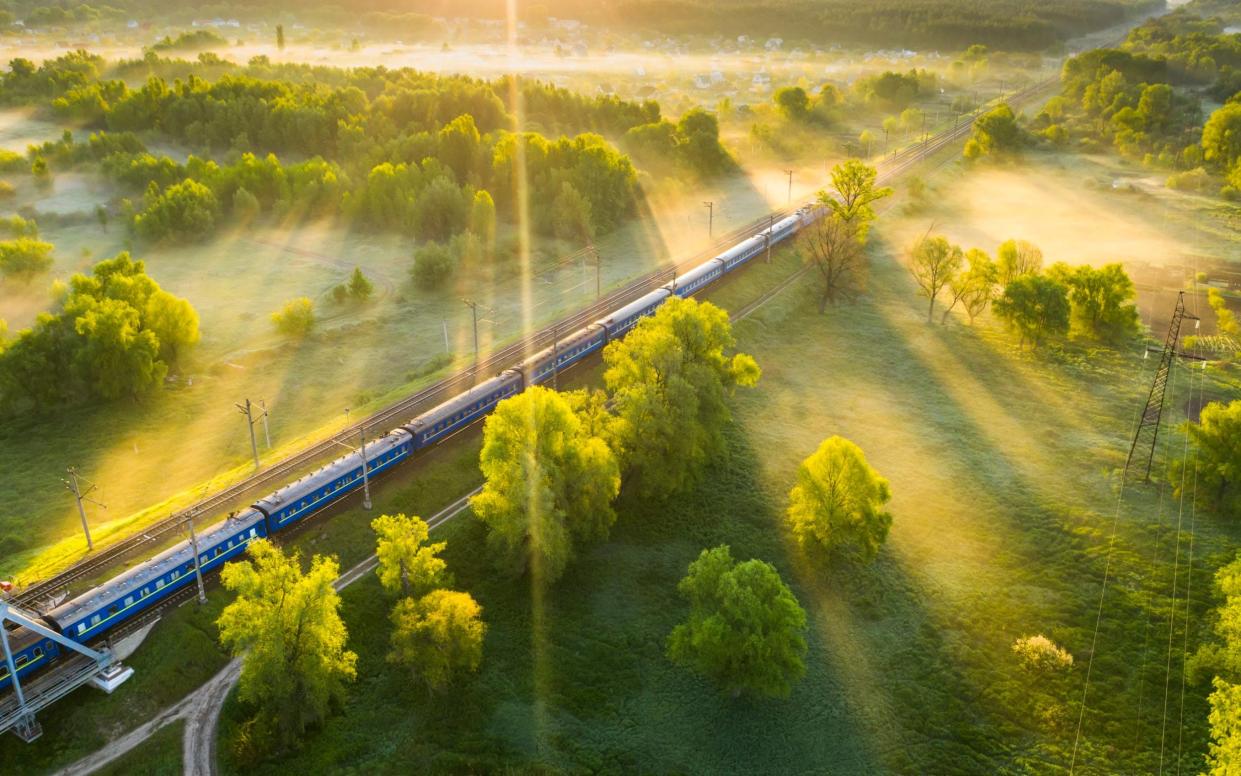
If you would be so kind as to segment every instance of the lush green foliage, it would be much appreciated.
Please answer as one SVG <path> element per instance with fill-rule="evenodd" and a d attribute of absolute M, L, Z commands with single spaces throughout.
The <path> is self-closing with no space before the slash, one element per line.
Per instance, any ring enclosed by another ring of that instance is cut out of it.
<path fill-rule="evenodd" d="M 41 314 L 32 328 L 22 331 L 0 354 L 0 404 L 10 409 L 27 406 L 44 409 L 91 399 L 115 399 L 124 396 L 136 397 L 160 387 L 169 369 L 187 348 L 199 340 L 198 317 L 189 303 L 162 290 L 145 272 L 145 265 L 124 253 L 94 266 L 91 276 L 76 274 L 70 281 L 68 294 L 59 312 Z"/>
<path fill-rule="evenodd" d="M 888 535 L 893 517 L 882 508 L 891 498 L 890 484 L 868 464 L 860 448 L 855 443 L 835 435 L 823 442 L 815 452 L 800 464 L 797 475 L 797 483 L 790 492 L 786 521 L 803 549 L 816 549 L 829 552 L 838 551 L 858 556 L 865 561 L 873 560 Z"/>
<path fill-rule="evenodd" d="M 1070 326 L 1070 313 L 1069 288 L 1063 283 L 1045 275 L 1027 274 L 1018 277 L 1006 284 L 1002 293 L 993 303 L 992 307 L 996 315 L 1005 321 L 1020 334 L 1022 345 L 1028 343 L 1037 348 L 1048 336 L 1062 336 L 1067 334 Z"/>
<path fill-rule="evenodd" d="M 928 236 L 919 240 L 912 249 L 910 260 L 910 270 L 918 286 L 920 294 L 929 300 L 927 321 L 932 323 L 935 305 L 941 291 L 947 287 L 959 272 L 964 262 L 964 253 L 960 247 L 952 244 L 942 236 Z"/>
<path fill-rule="evenodd" d="M 1012 649 L 1023 670 L 1038 676 L 1048 676 L 1069 670 L 1073 664 L 1073 658 L 1070 653 L 1042 634 L 1018 638 L 1014 643 Z"/>
<path fill-rule="evenodd" d="M 206 186 L 192 179 L 188 179 L 172 185 L 162 192 L 155 183 L 151 184 L 144 199 L 144 210 L 134 217 L 134 227 L 138 233 L 152 240 L 171 239 L 200 240 L 210 235 L 214 229 L 219 207 L 215 194 Z"/>
<path fill-rule="evenodd" d="M 227 46 L 227 40 L 211 30 L 201 29 L 181 33 L 175 38 L 167 36 L 153 44 L 150 48 L 154 51 L 194 51 Z"/>
<path fill-rule="evenodd" d="M 575 544 L 605 538 L 616 518 L 612 503 L 620 488 L 620 473 L 614 454 L 586 417 L 586 398 L 580 395 L 566 395 L 534 385 L 522 393 L 501 402 L 485 421 L 480 467 L 486 480 L 483 491 L 470 500 L 475 514 L 489 528 L 488 541 L 500 567 L 516 573 L 529 573 L 537 585 L 549 585 L 558 579 L 573 556 Z"/>
<path fill-rule="evenodd" d="M 0 241 L 0 277 L 24 281 L 28 281 L 34 276 L 47 271 L 53 265 L 52 253 L 53 245 L 49 243 L 27 237 L 20 237 L 14 240 Z M 21 220 L 20 216 L 14 216 L 16 220 Z"/>
<path fill-rule="evenodd" d="M 668 639 L 668 654 L 671 660 L 712 678 L 733 693 L 747 692 L 760 696 L 787 696 L 796 682 L 804 675 L 806 613 L 771 564 L 755 559 L 738 563 L 733 559 L 728 545 L 701 552 L 677 588 L 690 604 L 690 619 L 674 628 Z"/>
<path fill-rule="evenodd" d="M 1001 244 L 997 250 L 996 259 L 997 280 L 1001 285 L 1005 285 L 1022 276 L 1038 274 L 1042 270 L 1044 258 L 1041 249 L 1029 242 L 1022 240 L 1010 239 Z"/>
<path fill-rule="evenodd" d="M 1192 464 L 1188 461 L 1181 461 L 1181 467 L 1194 466 L 1194 471 L 1188 476 L 1196 478 L 1196 492 L 1200 501 L 1221 516 L 1232 518 L 1241 517 L 1241 401 L 1233 401 L 1227 404 L 1213 402 L 1204 407 L 1197 423 L 1190 423 L 1188 429 L 1197 447 Z M 1237 646 L 1241 650 L 1241 640 Z"/>
<path fill-rule="evenodd" d="M 414 263 L 411 270 L 414 281 L 419 287 L 431 289 L 441 286 L 451 277 L 458 263 L 457 245 L 429 242 L 419 246 L 415 254 Z"/>
<path fill-rule="evenodd" d="M 1228 307 L 1227 300 L 1217 288 L 1208 288 L 1208 303 L 1216 317 L 1216 328 L 1220 334 L 1233 337 L 1241 337 L 1241 325 L 1238 321 L 1235 314 Z"/>
<path fill-rule="evenodd" d="M 604 352 L 605 381 L 616 412 L 609 425 L 611 443 L 628 475 L 634 476 L 638 490 L 649 496 L 667 497 L 687 488 L 701 476 L 708 461 L 719 455 L 723 447 L 723 430 L 732 415 L 725 400 L 736 386 L 755 386 L 761 373 L 753 358 L 743 353 L 727 357 L 723 352 L 735 344 L 727 312 L 711 304 L 672 296 L 652 315 L 641 320 L 623 339 L 611 341 Z"/>
<path fill-rule="evenodd" d="M 1099 269 L 1084 265 L 1075 268 L 1059 263 L 1049 269 L 1049 275 L 1068 286 L 1072 312 L 1072 323 L 1087 336 L 1102 342 L 1115 343 L 1136 335 L 1140 328 L 1139 313 L 1133 301 L 1136 297 L 1135 286 L 1120 264 L 1108 264 Z"/>
<path fill-rule="evenodd" d="M 340 598 L 332 583 L 340 573 L 336 560 L 315 555 L 308 571 L 303 572 L 297 554 L 287 556 L 264 538 L 249 543 L 247 560 L 227 564 L 220 577 L 225 588 L 236 593 L 236 599 L 224 609 L 218 621 L 221 644 L 244 660 L 239 684 L 239 698 L 256 709 L 247 732 L 250 745 L 259 752 L 293 744 L 309 727 L 321 722 L 344 694 L 345 683 L 355 678 L 356 654 L 345 649 L 347 631 L 339 613 Z"/>
<path fill-rule="evenodd" d="M 419 599 L 405 598 L 398 603 L 391 615 L 393 630 L 391 638 L 392 648 L 389 658 L 392 662 L 406 666 L 432 691 L 445 689 L 456 675 L 476 672 L 481 661 L 486 625 L 482 619 L 482 609 L 468 593 L 440 589 L 432 591 Z"/>
<path fill-rule="evenodd" d="M 872 204 L 891 195 L 894 191 L 889 187 L 876 187 L 877 169 L 855 159 L 833 166 L 831 173 L 832 191 L 822 190 L 816 195 L 819 203 L 825 205 L 843 221 L 854 229 L 860 242 L 865 243 L 870 223 L 877 217 Z"/>
<path fill-rule="evenodd" d="M 977 316 L 984 312 L 994 298 L 999 277 L 999 268 L 986 252 L 976 248 L 965 251 L 965 259 L 968 263 L 968 270 L 958 271 L 949 282 L 949 288 L 952 294 L 952 301 L 944 311 L 944 321 L 959 302 L 966 312 L 972 326 Z"/>
<path fill-rule="evenodd" d="M 1023 141 L 1022 132 L 1016 121 L 1016 117 L 1010 106 L 1006 103 L 998 106 L 979 117 L 974 124 L 971 138 L 966 144 L 963 152 L 966 159 L 976 159 L 984 157 L 1002 157 L 1011 156 L 1020 151 Z"/>
<path fill-rule="evenodd" d="M 316 322 L 313 301 L 306 297 L 300 297 L 287 301 L 281 309 L 271 314 L 271 319 L 276 330 L 283 335 L 295 338 L 305 337 L 309 333 Z"/>
<path fill-rule="evenodd" d="M 395 515 L 381 515 L 370 524 L 377 537 L 376 555 L 378 560 L 377 575 L 384 588 L 390 592 L 399 592 L 405 595 L 421 595 L 433 589 L 450 583 L 445 562 L 437 556 L 446 548 L 446 542 L 428 543 L 429 529 L 426 523 L 417 516 Z"/>

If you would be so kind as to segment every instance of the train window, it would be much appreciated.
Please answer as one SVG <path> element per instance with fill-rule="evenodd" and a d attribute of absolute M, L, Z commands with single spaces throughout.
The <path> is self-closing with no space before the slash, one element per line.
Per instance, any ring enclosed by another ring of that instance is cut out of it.
<path fill-rule="evenodd" d="M 101 619 L 101 614 L 96 614 L 91 618 L 90 622 L 92 626 L 98 624 Z"/>
<path fill-rule="evenodd" d="M 172 582 L 179 578 L 180 574 L 181 574 L 180 570 L 174 570 L 170 575 Z"/>
<path fill-rule="evenodd" d="M 257 535 L 257 528 L 252 528 L 250 532 L 250 536 L 252 537 L 256 537 Z"/>
<path fill-rule="evenodd" d="M 35 659 L 40 659 L 43 655 L 43 649 L 40 647 L 36 647 L 33 651 L 33 655 Z"/>
<path fill-rule="evenodd" d="M 28 656 L 24 655 L 19 655 L 14 661 L 17 668 L 24 666 L 28 661 Z"/>
<path fill-rule="evenodd" d="M 129 596 L 124 599 L 124 606 L 127 608 L 132 605 L 134 600 L 133 596 Z"/>
<path fill-rule="evenodd" d="M 78 634 L 83 634 L 86 629 L 86 623 L 84 622 L 78 624 L 77 629 Z"/>
<path fill-rule="evenodd" d="M 114 605 L 109 608 L 109 613 L 110 615 L 114 615 L 118 613 L 119 609 L 119 607 L 115 605 Z"/>
<path fill-rule="evenodd" d="M 162 578 L 156 581 L 156 590 L 160 590 L 167 583 Z"/>

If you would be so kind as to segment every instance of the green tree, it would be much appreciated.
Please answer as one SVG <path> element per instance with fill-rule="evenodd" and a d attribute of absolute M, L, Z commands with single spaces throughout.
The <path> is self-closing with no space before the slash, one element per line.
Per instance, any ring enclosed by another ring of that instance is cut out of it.
<path fill-rule="evenodd" d="M 239 187 L 233 194 L 232 203 L 232 210 L 234 217 L 243 223 L 247 223 L 258 217 L 262 209 L 261 204 L 256 196 L 243 187 Z"/>
<path fill-rule="evenodd" d="M 818 311 L 823 313 L 829 303 L 834 304 L 840 298 L 853 299 L 864 289 L 868 272 L 864 249 L 857 238 L 855 227 L 833 212 L 825 215 L 802 230 L 800 241 L 806 255 L 807 261 L 817 269 L 823 282 Z"/>
<path fill-rule="evenodd" d="M 928 298 L 929 302 L 927 322 L 932 323 L 936 300 L 942 290 L 950 285 L 960 272 L 964 259 L 964 254 L 959 246 L 952 245 L 946 238 L 940 236 L 928 237 L 923 238 L 916 243 L 911 253 L 910 270 L 919 287 L 919 293 Z"/>
<path fill-rule="evenodd" d="M 552 206 L 553 233 L 561 239 L 577 243 L 584 243 L 590 240 L 593 233 L 591 204 L 572 184 L 566 181 L 562 184 L 560 193 L 556 198 Z"/>
<path fill-rule="evenodd" d="M 109 219 L 108 209 L 102 204 L 97 204 L 94 211 L 97 221 L 104 232 L 107 232 Z"/>
<path fill-rule="evenodd" d="M 36 275 L 46 272 L 53 264 L 52 252 L 54 247 L 52 244 L 27 237 L 21 237 L 14 240 L 0 242 L 0 276 L 9 279 L 28 281 Z"/>
<path fill-rule="evenodd" d="M 276 27 L 276 45 L 279 50 L 283 51 L 285 47 L 285 38 L 284 29 L 282 24 L 278 24 Z"/>
<path fill-rule="evenodd" d="M 1227 306 L 1227 300 L 1217 288 L 1208 288 L 1208 303 L 1216 316 L 1217 331 L 1222 335 L 1234 337 L 1241 337 L 1241 323 L 1238 323 L 1236 316 Z"/>
<path fill-rule="evenodd" d="M 1208 699 L 1210 705 L 1209 720 L 1211 737 L 1207 759 L 1208 773 L 1212 776 L 1233 776 L 1241 766 L 1241 684 L 1234 684 L 1216 676 L 1213 682 L 1213 690 Z"/>
<path fill-rule="evenodd" d="M 771 564 L 755 559 L 739 563 L 733 560 L 728 545 L 702 551 L 678 586 L 679 593 L 690 602 L 689 620 L 675 627 L 668 638 L 667 655 L 674 662 L 713 679 L 735 695 L 746 692 L 761 696 L 788 696 L 794 684 L 804 675 L 806 613 Z"/>
<path fill-rule="evenodd" d="M 960 303 L 966 311 L 971 327 L 977 316 L 984 312 L 994 297 L 999 273 L 998 268 L 985 251 L 978 249 L 971 249 L 965 253 L 965 258 L 968 263 L 968 270 L 956 274 L 948 284 L 953 298 L 951 303 L 942 315 L 945 322 L 952 309 Z"/>
<path fill-rule="evenodd" d="M 399 592 L 404 595 L 421 595 L 435 588 L 449 583 L 446 562 L 437 556 L 447 547 L 446 542 L 429 544 L 429 526 L 417 516 L 395 515 L 381 515 L 370 523 L 377 537 L 376 553 L 378 560 L 377 575 L 383 587 L 391 592 Z"/>
<path fill-rule="evenodd" d="M 774 99 L 775 105 L 786 118 L 793 121 L 803 121 L 809 116 L 810 106 L 810 100 L 805 90 L 797 85 L 792 87 L 782 87 L 775 92 Z"/>
<path fill-rule="evenodd" d="M 1007 156 L 1020 152 L 1023 142 L 1023 136 L 1012 109 L 1006 104 L 1002 104 L 984 114 L 974 122 L 972 138 L 966 144 L 964 154 L 967 159 L 974 159 L 986 156 Z"/>
<path fill-rule="evenodd" d="M 493 199 L 488 191 L 479 189 L 474 195 L 469 221 L 469 230 L 480 239 L 488 255 L 493 253 L 496 245 L 497 227 L 496 209 Z"/>
<path fill-rule="evenodd" d="M 872 205 L 877 201 L 891 195 L 894 191 L 888 187 L 876 187 L 877 169 L 857 160 L 849 160 L 835 166 L 831 173 L 833 193 L 823 190 L 818 193 L 818 201 L 829 208 L 845 222 L 852 225 L 856 231 L 859 241 L 865 242 L 870 223 L 876 218 Z"/>
<path fill-rule="evenodd" d="M 144 210 L 134 217 L 134 226 L 138 233 L 151 240 L 174 239 L 197 240 L 205 238 L 213 231 L 219 209 L 217 200 L 211 189 L 195 180 L 189 179 L 170 186 L 161 193 L 155 184 L 151 185 L 144 199 Z"/>
<path fill-rule="evenodd" d="M 440 129 L 438 133 L 439 159 L 452 170 L 459 181 L 468 181 L 475 174 L 480 156 L 481 138 L 473 117 L 467 113 L 454 119 Z"/>
<path fill-rule="evenodd" d="M 200 340 L 199 317 L 196 311 L 186 299 L 178 297 L 162 290 L 155 290 L 147 299 L 143 312 L 144 327 L 156 335 L 159 345 L 159 358 L 172 367 L 177 365 L 187 349 L 197 344 Z"/>
<path fill-rule="evenodd" d="M 888 535 L 893 517 L 882 508 L 892 498 L 889 484 L 868 463 L 860 447 L 838 435 L 825 440 L 799 467 L 796 484 L 790 493 L 786 520 L 793 534 L 803 549 L 815 548 L 826 552 L 843 551 L 856 555 L 868 562 L 874 558 Z"/>
<path fill-rule="evenodd" d="M 684 165 L 700 177 L 708 177 L 731 171 L 737 164 L 720 142 L 718 121 L 714 115 L 700 108 L 693 108 L 682 115 L 676 126 L 676 147 L 678 155 Z"/>
<path fill-rule="evenodd" d="M 430 240 L 446 240 L 464 229 L 467 221 L 470 201 L 465 192 L 445 176 L 435 178 L 421 193 L 415 200 L 413 212 L 414 233 L 421 239 Z"/>
<path fill-rule="evenodd" d="M 421 288 L 432 289 L 440 287 L 452 276 L 457 264 L 457 257 L 451 245 L 428 241 L 416 250 L 412 274 L 415 284 Z"/>
<path fill-rule="evenodd" d="M 1023 275 L 1013 280 L 1005 286 L 1003 293 L 992 303 L 994 313 L 1020 334 L 1022 346 L 1028 342 L 1036 348 L 1049 336 L 1062 336 L 1068 332 L 1071 307 L 1066 286 L 1054 279 L 1039 275 Z"/>
<path fill-rule="evenodd" d="M 262 733 L 253 740 L 270 739 L 274 745 L 291 745 L 310 727 L 325 719 L 333 704 L 343 700 L 346 682 L 355 679 L 357 655 L 346 649 L 347 631 L 339 612 L 340 598 L 333 584 L 340 571 L 335 559 L 315 556 L 304 574 L 297 554 L 286 556 L 266 539 L 258 539 L 249 544 L 246 560 L 225 565 L 221 577 L 224 587 L 237 595 L 217 619 L 221 643 L 243 662 L 239 684 L 239 699 L 257 708 L 253 720 Z"/>
<path fill-rule="evenodd" d="M 869 158 L 872 154 L 872 148 L 876 137 L 874 132 L 869 129 L 865 129 L 860 134 L 858 138 L 860 146 L 864 149 L 863 153 Z"/>
<path fill-rule="evenodd" d="M 1005 286 L 1018 277 L 1039 273 L 1043 265 L 1043 255 L 1041 250 L 1033 244 L 1023 240 L 1010 239 L 1000 245 L 997 251 L 997 258 L 998 282 Z"/>
<path fill-rule="evenodd" d="M 1231 102 L 1216 110 L 1203 126 L 1201 142 L 1206 160 L 1213 163 L 1220 170 L 1226 172 L 1232 170 L 1241 158 L 1241 102 Z"/>
<path fill-rule="evenodd" d="M 1212 402 L 1203 408 L 1197 423 L 1188 423 L 1188 431 L 1196 446 L 1194 465 L 1186 461 L 1180 462 L 1179 467 L 1196 466 L 1197 494 L 1200 502 L 1224 517 L 1241 517 L 1241 399 L 1230 403 Z M 1239 630 L 1237 644 L 1241 650 L 1241 630 Z"/>
<path fill-rule="evenodd" d="M 290 300 L 278 311 L 271 314 L 271 319 L 277 331 L 286 336 L 298 338 L 306 336 L 314 326 L 315 316 L 313 303 L 308 297 L 301 297 Z"/>
<path fill-rule="evenodd" d="M 684 490 L 697 481 L 708 462 L 724 451 L 723 431 L 731 416 L 726 399 L 736 386 L 755 386 L 761 373 L 753 357 L 741 353 L 728 358 L 724 351 L 735 344 L 727 313 L 712 304 L 671 296 L 652 316 L 642 319 L 624 339 L 613 340 L 604 351 L 605 383 L 615 408 L 615 418 L 610 424 L 610 440 L 626 472 L 635 476 L 637 488 L 645 496 L 665 497 Z"/>
<path fill-rule="evenodd" d="M 419 599 L 405 598 L 398 603 L 391 615 L 394 628 L 391 637 L 392 650 L 388 661 L 409 667 L 416 677 L 422 680 L 431 692 L 446 688 L 456 675 L 477 670 L 481 661 L 486 625 L 482 619 L 482 609 L 468 593 L 440 589 L 431 592 Z"/>
<path fill-rule="evenodd" d="M 85 297 L 73 300 L 74 331 L 83 339 L 75 356 L 97 394 L 106 399 L 115 399 L 125 396 L 136 397 L 159 386 L 167 372 L 167 366 L 159 360 L 159 343 L 153 331 L 142 329 L 139 311 L 122 300 L 106 298 L 101 300 Z"/>
<path fill-rule="evenodd" d="M 365 301 L 371 297 L 374 291 L 373 283 L 364 275 L 359 267 L 355 267 L 348 283 L 347 290 L 350 297 L 357 301 L 361 302 Z"/>
<path fill-rule="evenodd" d="M 518 573 L 529 572 L 537 585 L 547 585 L 559 579 L 574 553 L 574 543 L 605 538 L 616 517 L 611 504 L 620 489 L 619 466 L 609 446 L 584 419 L 585 399 L 579 395 L 566 395 L 534 385 L 518 395 L 502 401 L 485 421 L 480 466 L 485 479 L 483 490 L 470 501 L 476 515 L 489 528 L 488 542 L 502 567 Z"/>
<path fill-rule="evenodd" d="M 1140 327 L 1139 313 L 1132 301 L 1136 296 L 1136 288 L 1120 264 L 1114 262 L 1099 269 L 1084 265 L 1070 270 L 1066 267 L 1060 270 L 1070 290 L 1069 295 L 1072 306 L 1072 316 L 1082 330 L 1095 339 L 1106 342 L 1114 342 L 1137 335 Z"/>
<path fill-rule="evenodd" d="M 41 183 L 46 183 L 50 178 L 50 172 L 48 164 L 46 160 L 43 156 L 39 155 L 33 158 L 30 170 L 32 175 Z"/>

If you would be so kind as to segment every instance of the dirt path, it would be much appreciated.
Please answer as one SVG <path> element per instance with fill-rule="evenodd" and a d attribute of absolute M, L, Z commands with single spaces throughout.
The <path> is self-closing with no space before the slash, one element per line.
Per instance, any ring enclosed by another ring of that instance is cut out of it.
<path fill-rule="evenodd" d="M 178 702 L 157 713 L 155 717 L 88 756 L 57 772 L 54 776 L 85 776 L 107 765 L 136 747 L 167 725 L 183 719 L 186 723 L 183 741 L 183 772 L 189 776 L 213 776 L 215 772 L 215 746 L 217 725 L 224 702 L 241 675 L 242 659 L 234 659 L 205 684 Z M 334 583 L 339 592 L 372 572 L 378 565 L 377 557 L 372 555 L 343 573 Z M 432 529 L 455 517 L 467 509 L 471 497 L 479 492 L 481 487 L 459 499 L 426 521 Z"/>

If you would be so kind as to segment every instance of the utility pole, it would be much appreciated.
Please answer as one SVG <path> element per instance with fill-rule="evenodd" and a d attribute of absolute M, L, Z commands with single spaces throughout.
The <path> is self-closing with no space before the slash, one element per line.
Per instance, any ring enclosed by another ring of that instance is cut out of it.
<path fill-rule="evenodd" d="M 70 492 L 74 495 L 82 526 L 88 546 L 88 551 L 93 551 L 93 542 L 90 534 L 83 502 L 87 500 L 106 510 L 106 505 L 87 497 L 89 493 L 93 492 L 97 486 L 92 482 L 84 492 L 80 486 L 76 467 L 70 467 L 67 469 L 70 479 L 62 481 Z"/>
<path fill-rule="evenodd" d="M 558 391 L 558 324 L 553 324 L 552 332 L 553 346 L 553 360 L 552 364 L 553 372 L 553 389 Z"/>
<path fill-rule="evenodd" d="M 450 352 L 450 347 L 448 334 L 446 322 L 446 319 L 442 319 L 442 326 L 444 342 L 445 352 L 446 353 Z"/>
<path fill-rule="evenodd" d="M 470 299 L 463 298 L 462 302 L 471 309 L 473 322 L 474 350 L 474 360 L 477 365 L 479 357 L 478 322 L 478 303 Z"/>
<path fill-rule="evenodd" d="M 784 171 L 788 177 L 788 187 L 787 204 L 791 206 L 792 182 L 794 172 L 795 171 L 791 169 L 787 169 Z"/>
<path fill-rule="evenodd" d="M 194 527 L 194 515 L 192 512 L 187 518 L 190 542 L 194 553 L 194 567 L 198 592 L 198 601 L 201 606 L 207 602 L 201 568 L 201 557 L 199 553 L 199 548 Z"/>
<path fill-rule="evenodd" d="M 713 201 L 706 201 L 702 204 L 709 209 L 709 239 L 713 239 L 713 211 L 714 205 Z"/>
<path fill-rule="evenodd" d="M 247 398 L 243 404 L 235 404 L 241 414 L 245 416 L 247 420 L 247 425 L 250 437 L 255 468 L 256 472 L 261 466 L 254 429 L 254 420 L 251 401 Z"/>
<path fill-rule="evenodd" d="M 601 299 L 601 254 L 599 253 L 592 240 L 588 240 L 588 248 L 594 257 L 595 261 L 596 274 L 596 299 Z"/>

